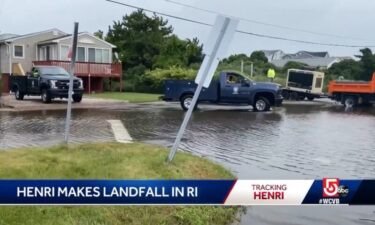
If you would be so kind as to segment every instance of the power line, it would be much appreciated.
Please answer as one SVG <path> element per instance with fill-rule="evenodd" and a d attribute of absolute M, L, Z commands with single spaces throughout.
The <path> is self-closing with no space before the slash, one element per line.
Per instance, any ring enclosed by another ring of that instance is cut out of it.
<path fill-rule="evenodd" d="M 254 33 L 245 31 L 237 30 L 236 32 L 243 34 L 255 36 L 263 38 L 273 39 L 285 41 L 296 42 L 306 44 L 319 45 L 326 46 L 339 47 L 358 48 L 367 48 L 365 47 L 371 48 L 375 47 L 375 46 L 370 46 L 352 45 L 337 44 L 331 43 L 322 43 L 318 42 L 306 41 L 294 39 L 287 38 L 281 37 L 273 36 L 262 34 Z"/>
<path fill-rule="evenodd" d="M 140 9 L 144 11 L 153 13 L 168 17 L 180 20 L 182 20 L 198 24 L 208 26 L 213 26 L 210 24 L 206 23 L 189 19 L 185 18 L 184 18 L 177 16 L 172 15 L 159 12 L 151 10 L 146 9 L 141 7 L 136 6 L 124 3 L 112 0 L 106 0 L 106 1 L 125 6 L 136 9 Z"/>
<path fill-rule="evenodd" d="M 317 42 L 309 41 L 294 39 L 287 38 L 285 37 L 275 36 L 263 34 L 240 30 L 236 30 L 236 32 L 247 35 L 263 38 L 273 39 L 278 40 L 294 42 L 306 44 L 318 45 L 323 46 L 343 47 L 352 48 L 375 48 L 375 46 L 369 45 L 351 45 L 339 44 L 329 43 Z M 124 3 L 113 0 L 104 0 L 106 1 L 117 4 L 125 6 L 136 9 L 139 9 L 144 11 L 153 13 L 172 18 L 189 22 L 206 26 L 214 26 L 211 24 L 191 19 L 181 17 L 168 14 L 152 10 L 147 9 L 140 7 Z"/>
<path fill-rule="evenodd" d="M 354 37 L 350 37 L 332 34 L 328 33 L 318 32 L 308 30 L 280 25 L 268 23 L 262 21 L 256 20 L 240 17 L 228 15 L 226 15 L 240 20 L 248 22 L 266 26 L 277 28 L 294 31 L 311 34 L 315 35 L 332 37 L 346 39 L 357 40 L 366 41 L 370 41 L 368 40 Z M 174 4 L 201 11 L 206 12 L 213 14 L 222 14 L 222 13 L 212 10 L 202 8 L 183 3 L 177 1 L 171 0 L 163 0 L 165 1 Z"/>

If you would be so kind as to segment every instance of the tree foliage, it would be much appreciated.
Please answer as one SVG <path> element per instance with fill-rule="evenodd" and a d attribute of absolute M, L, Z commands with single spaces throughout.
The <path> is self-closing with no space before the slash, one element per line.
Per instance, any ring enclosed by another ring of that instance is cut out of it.
<path fill-rule="evenodd" d="M 145 86 L 144 81 L 149 79 L 145 75 L 147 71 L 158 69 L 167 69 L 172 66 L 185 67 L 189 67 L 201 63 L 203 57 L 202 50 L 202 46 L 196 38 L 191 40 L 182 40 L 173 34 L 173 30 L 172 26 L 168 25 L 168 21 L 155 14 L 151 16 L 146 15 L 141 9 L 123 17 L 121 21 L 116 21 L 110 26 L 105 40 L 117 46 L 116 50 L 119 54 L 119 58 L 123 65 L 123 69 L 125 77 L 125 81 L 134 86 L 132 90 L 141 91 L 148 91 L 146 90 L 141 90 L 137 87 Z"/>
<path fill-rule="evenodd" d="M 372 79 L 372 75 L 375 71 L 375 56 L 370 49 L 366 48 L 360 50 L 361 55 L 355 56 L 360 59 L 358 61 L 351 59 L 346 59 L 332 65 L 333 66 L 327 70 L 327 75 L 331 80 L 336 79 L 342 75 L 345 79 L 360 80 L 365 80 L 367 81 Z"/>
<path fill-rule="evenodd" d="M 290 62 L 287 62 L 284 66 L 282 70 L 284 73 L 288 73 L 286 72 L 290 69 L 303 69 L 308 65 L 300 62 L 292 61 L 288 61 Z"/>
<path fill-rule="evenodd" d="M 342 76 L 346 79 L 352 79 L 354 80 L 361 79 L 362 70 L 361 65 L 360 63 L 352 59 L 347 59 L 340 62 L 334 64 L 329 68 L 327 72 L 331 79 L 336 79 L 341 76 Z"/>
<path fill-rule="evenodd" d="M 197 74 L 197 70 L 192 69 L 188 69 L 177 66 L 172 66 L 167 69 L 157 69 L 147 72 L 146 75 L 147 79 L 151 80 L 152 82 L 152 88 L 158 90 L 162 88 L 163 83 L 166 79 L 189 80 L 194 80 Z"/>
<path fill-rule="evenodd" d="M 99 31 L 94 32 L 94 36 L 98 37 L 99 38 L 104 40 L 104 32 L 101 30 L 97 30 Z"/>
<path fill-rule="evenodd" d="M 257 61 L 265 63 L 268 63 L 268 58 L 266 57 L 264 52 L 262 51 L 254 51 L 250 56 L 250 60 L 253 61 Z"/>

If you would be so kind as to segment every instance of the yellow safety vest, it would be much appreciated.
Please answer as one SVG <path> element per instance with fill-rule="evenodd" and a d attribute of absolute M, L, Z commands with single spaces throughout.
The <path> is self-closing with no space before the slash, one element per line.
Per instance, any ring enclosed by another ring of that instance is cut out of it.
<path fill-rule="evenodd" d="M 267 73 L 267 77 L 270 78 L 275 78 L 276 74 L 274 69 L 269 69 Z"/>

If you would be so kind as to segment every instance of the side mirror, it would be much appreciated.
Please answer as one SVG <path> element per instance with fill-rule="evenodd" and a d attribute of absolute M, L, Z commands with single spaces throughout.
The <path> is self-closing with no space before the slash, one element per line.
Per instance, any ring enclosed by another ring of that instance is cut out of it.
<path fill-rule="evenodd" d="M 251 82 L 249 80 L 245 80 L 242 82 L 242 86 L 246 87 L 250 87 L 251 86 Z"/>

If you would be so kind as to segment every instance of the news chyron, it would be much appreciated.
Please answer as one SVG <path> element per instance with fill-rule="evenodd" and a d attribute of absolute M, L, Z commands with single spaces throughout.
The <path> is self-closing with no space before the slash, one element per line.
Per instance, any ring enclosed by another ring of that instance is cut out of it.
<path fill-rule="evenodd" d="M 348 180 L 336 178 L 324 178 L 320 180 L 4 180 L 0 180 L 0 205 L 225 205 L 240 206 L 263 205 L 375 205 L 375 180 Z"/>

